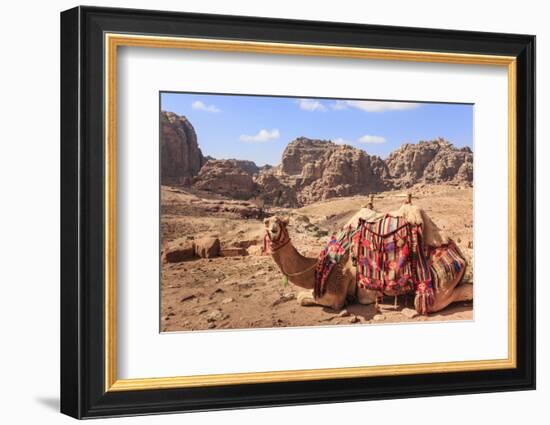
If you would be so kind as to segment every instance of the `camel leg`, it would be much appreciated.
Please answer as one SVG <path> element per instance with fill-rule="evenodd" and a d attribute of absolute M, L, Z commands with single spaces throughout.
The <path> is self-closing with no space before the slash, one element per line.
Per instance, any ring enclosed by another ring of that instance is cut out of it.
<path fill-rule="evenodd" d="M 437 312 L 445 308 L 454 301 L 453 295 L 455 288 L 462 279 L 465 272 L 466 267 L 464 267 L 459 274 L 449 285 L 445 285 L 441 283 L 438 288 L 434 288 L 434 301 L 432 305 L 428 309 L 429 313 Z"/>
<path fill-rule="evenodd" d="M 297 297 L 298 303 L 302 306 L 309 306 L 318 305 L 331 308 L 331 309 L 339 311 L 345 306 L 348 292 L 355 280 L 353 275 L 341 264 L 338 264 L 333 270 L 327 282 L 324 294 L 320 298 L 315 298 L 312 291 L 303 291 L 299 293 Z M 345 264 L 348 260 L 343 261 Z"/>
<path fill-rule="evenodd" d="M 345 293 L 343 297 L 341 294 L 332 294 L 328 292 L 320 298 L 316 299 L 315 302 L 319 305 L 330 308 L 334 310 L 338 311 L 342 310 L 346 303 Z"/>
<path fill-rule="evenodd" d="M 455 302 L 468 301 L 473 300 L 473 285 L 468 283 L 459 285 L 452 291 L 448 291 L 442 296 L 436 296 L 434 304 L 430 307 L 429 312 L 436 312 L 440 311 Z"/>
<path fill-rule="evenodd" d="M 469 301 L 473 300 L 473 284 L 469 283 L 464 283 L 457 285 L 457 286 L 453 292 L 453 298 L 454 298 L 453 302 L 460 302 Z"/>
<path fill-rule="evenodd" d="M 313 295 L 313 291 L 302 291 L 298 293 L 297 298 L 298 304 L 302 306 L 322 306 L 331 308 L 335 310 L 341 310 L 345 304 L 345 300 L 340 300 L 336 299 L 336 297 L 329 293 L 318 299 L 315 299 Z"/>
<path fill-rule="evenodd" d="M 369 290 L 360 288 L 357 292 L 357 299 L 358 303 L 364 305 L 374 304 L 377 298 L 377 294 L 376 291 Z"/>
<path fill-rule="evenodd" d="M 465 271 L 465 266 L 462 271 L 445 291 L 435 291 L 434 296 L 434 301 L 433 305 L 429 307 L 429 313 L 437 312 L 445 308 L 453 302 L 473 300 L 473 285 L 469 284 L 465 284 L 459 285 L 460 280 L 461 281 Z"/>
<path fill-rule="evenodd" d="M 308 290 L 310 291 L 300 291 L 297 296 L 297 300 L 299 305 L 304 306 L 312 306 L 317 305 L 317 304 L 313 295 L 313 290 Z"/>

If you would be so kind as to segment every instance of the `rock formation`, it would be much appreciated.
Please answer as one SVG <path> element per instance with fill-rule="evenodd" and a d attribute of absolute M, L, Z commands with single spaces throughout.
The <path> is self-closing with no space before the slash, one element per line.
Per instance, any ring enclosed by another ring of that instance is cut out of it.
<path fill-rule="evenodd" d="M 195 257 L 195 245 L 193 240 L 189 240 L 185 238 L 179 238 L 167 244 L 167 245 L 161 252 L 162 261 L 169 263 L 176 263 L 192 259 Z"/>
<path fill-rule="evenodd" d="M 255 182 L 259 190 L 258 197 L 266 204 L 275 206 L 291 208 L 299 205 L 294 184 L 287 176 L 278 174 L 271 169 L 260 173 L 256 178 Z"/>
<path fill-rule="evenodd" d="M 348 145 L 340 145 L 324 140 L 314 140 L 301 137 L 288 144 L 282 155 L 281 165 L 260 174 L 256 181 L 261 188 L 260 195 L 267 203 L 283 206 L 290 206 L 303 205 L 330 198 L 360 194 L 367 194 L 384 190 L 388 187 L 386 180 L 390 175 L 383 160 L 376 156 L 369 155 L 364 151 Z"/>
<path fill-rule="evenodd" d="M 232 159 L 218 160 L 204 156 L 198 146 L 196 133 L 187 118 L 163 111 L 161 115 L 161 182 L 166 185 L 191 185 L 195 188 L 235 199 L 261 201 L 260 210 L 262 204 L 285 207 L 295 207 L 335 197 L 365 195 L 385 190 L 407 188 L 419 183 L 471 184 L 473 179 L 473 153 L 469 147 L 456 148 L 444 139 L 421 141 L 416 144 L 404 144 L 385 160 L 349 145 L 341 145 L 325 140 L 316 140 L 300 137 L 289 143 L 283 152 L 280 165 L 274 166 L 266 165 L 259 167 L 252 161 Z"/>
<path fill-rule="evenodd" d="M 293 187 L 299 204 L 305 204 L 330 198 L 360 194 L 366 194 L 386 190 L 389 186 L 387 182 L 389 175 L 387 167 L 383 160 L 376 156 L 369 155 L 364 151 L 348 145 L 339 145 L 328 141 L 299 138 L 289 144 L 283 153 L 279 174 L 288 176 L 292 182 L 289 186 Z"/>
<path fill-rule="evenodd" d="M 197 175 L 199 171 L 206 161 L 197 143 L 197 136 L 193 127 L 186 117 L 177 115 L 171 112 L 161 111 L 160 116 L 161 171 L 161 183 L 167 185 L 188 185 L 192 183 L 193 177 Z"/>
<path fill-rule="evenodd" d="M 222 195 L 236 199 L 249 199 L 255 195 L 257 191 L 256 185 L 253 179 L 253 174 L 251 171 L 259 169 L 252 161 L 242 161 L 231 159 L 225 160 L 209 160 L 201 169 L 194 181 L 194 187 L 198 189 Z"/>
<path fill-rule="evenodd" d="M 199 239 L 194 241 L 195 249 L 195 253 L 197 257 L 204 258 L 210 258 L 217 257 L 220 252 L 220 240 L 215 237 L 207 237 Z"/>
<path fill-rule="evenodd" d="M 473 153 L 469 147 L 456 148 L 450 143 L 441 138 L 433 141 L 421 141 L 416 144 L 405 144 L 390 154 L 386 161 L 393 185 L 397 188 L 406 188 L 420 182 L 431 183 L 442 183 L 446 182 L 458 184 L 471 184 L 473 179 Z"/>

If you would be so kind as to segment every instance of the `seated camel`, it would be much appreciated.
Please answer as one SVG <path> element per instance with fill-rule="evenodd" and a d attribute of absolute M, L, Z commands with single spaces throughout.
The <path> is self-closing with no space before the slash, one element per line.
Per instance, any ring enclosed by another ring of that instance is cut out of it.
<path fill-rule="evenodd" d="M 308 258 L 300 254 L 292 244 L 287 228 L 289 220 L 278 217 L 273 217 L 264 221 L 266 229 L 266 238 L 269 242 L 273 259 L 290 282 L 306 290 L 298 294 L 298 301 L 302 306 L 321 305 L 340 311 L 350 298 L 361 304 L 378 303 L 378 297 L 382 295 L 397 295 L 405 293 L 415 293 L 414 289 L 405 285 L 397 292 L 395 287 L 377 286 L 373 283 L 381 281 L 357 274 L 362 270 L 358 267 L 354 247 L 341 251 L 341 255 L 337 263 L 333 264 L 323 283 L 322 292 L 319 288 L 320 277 L 319 258 Z M 473 289 L 471 284 L 460 284 L 466 267 L 466 261 L 461 255 L 453 241 L 442 234 L 436 226 L 423 210 L 411 204 L 410 200 L 400 208 L 388 214 L 382 214 L 374 210 L 371 205 L 360 210 L 350 221 L 348 229 L 354 229 L 359 221 L 360 226 L 374 228 L 381 220 L 396 219 L 421 228 L 422 246 L 425 250 L 426 264 L 432 264 L 425 267 L 431 286 L 428 293 L 423 282 L 416 288 L 415 305 L 418 312 L 425 314 L 440 311 L 453 302 L 473 300 Z M 437 267 L 437 258 L 448 253 L 452 249 L 459 258 L 450 274 L 447 267 Z M 367 268 L 366 276 L 371 269 Z"/>

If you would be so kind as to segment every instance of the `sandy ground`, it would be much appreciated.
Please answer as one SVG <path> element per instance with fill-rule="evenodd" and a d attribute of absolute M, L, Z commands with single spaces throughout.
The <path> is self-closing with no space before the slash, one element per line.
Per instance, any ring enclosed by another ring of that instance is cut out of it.
<path fill-rule="evenodd" d="M 206 236 L 216 236 L 221 240 L 222 246 L 233 246 L 245 241 L 253 255 L 192 260 L 183 262 L 162 264 L 161 279 L 161 331 L 177 331 L 304 326 L 343 325 L 428 321 L 469 320 L 473 318 L 472 303 L 455 303 L 444 310 L 426 317 L 412 316 L 412 297 L 398 297 L 396 307 L 394 297 L 386 297 L 380 306 L 381 312 L 375 312 L 374 306 L 348 305 L 344 311 L 336 311 L 318 306 L 304 307 L 297 305 L 296 296 L 302 289 L 289 284 L 285 286 L 279 269 L 270 256 L 261 256 L 259 250 L 263 235 L 263 224 L 261 220 L 240 218 L 237 214 L 225 212 L 207 213 L 201 207 L 203 198 L 212 201 L 212 195 L 163 187 L 161 196 L 162 208 L 161 228 L 163 245 L 175 239 L 185 237 L 197 239 Z M 298 209 L 276 209 L 269 212 L 291 216 L 290 235 L 295 246 L 306 255 L 315 257 L 328 238 L 327 234 L 340 228 L 367 202 L 367 198 L 358 196 L 320 202 Z M 472 188 L 444 185 L 429 185 L 413 189 L 414 203 L 424 208 L 438 226 L 446 231 L 458 244 L 469 260 L 472 255 Z M 377 195 L 374 208 L 381 211 L 391 211 L 403 203 L 403 192 L 393 191 Z M 467 271 L 465 279 L 471 281 L 471 272 Z"/>

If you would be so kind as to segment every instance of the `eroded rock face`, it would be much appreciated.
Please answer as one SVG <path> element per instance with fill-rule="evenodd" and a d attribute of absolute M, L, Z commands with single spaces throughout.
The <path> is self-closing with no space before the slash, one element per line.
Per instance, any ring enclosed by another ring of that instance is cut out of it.
<path fill-rule="evenodd" d="M 300 137 L 289 143 L 282 155 L 280 165 L 259 167 L 252 161 L 231 159 L 219 160 L 204 156 L 198 146 L 196 133 L 187 119 L 170 112 L 161 112 L 161 180 L 164 185 L 191 185 L 195 188 L 238 200 L 258 200 L 269 205 L 285 207 L 296 207 L 331 198 L 358 195 L 366 195 L 391 189 L 407 188 L 419 183 L 471 184 L 473 179 L 473 152 L 468 148 L 457 148 L 443 139 L 402 145 L 385 160 L 349 145 L 340 145 L 327 140 L 316 140 Z"/>
<path fill-rule="evenodd" d="M 237 167 L 241 169 L 247 173 L 251 175 L 257 174 L 260 170 L 260 168 L 252 161 L 246 160 L 242 160 L 232 159 L 230 160 Z"/>
<path fill-rule="evenodd" d="M 409 187 L 419 182 L 434 183 L 442 183 L 447 182 L 459 184 L 472 184 L 473 178 L 473 153 L 469 147 L 456 148 L 450 143 L 441 138 L 433 141 L 421 141 L 416 144 L 405 144 L 390 154 L 386 161 L 393 185 L 398 188 Z"/>
<path fill-rule="evenodd" d="M 297 200 L 295 188 L 292 183 L 284 179 L 285 176 L 278 176 L 271 170 L 259 174 L 255 181 L 258 188 L 258 195 L 266 204 L 276 206 L 292 208 L 299 205 Z"/>
<path fill-rule="evenodd" d="M 250 171 L 254 169 L 251 164 L 257 169 L 254 163 L 247 161 L 242 161 L 231 159 L 227 160 L 209 160 L 201 169 L 194 181 L 194 187 L 198 189 L 230 197 L 236 199 L 249 199 L 256 194 L 257 188 L 253 179 L 253 175 Z"/>
<path fill-rule="evenodd" d="M 305 204 L 329 198 L 362 194 L 368 194 L 388 189 L 389 185 L 387 181 L 389 174 L 387 167 L 383 160 L 376 156 L 369 155 L 364 151 L 348 145 L 340 145 L 327 141 L 299 138 L 289 144 L 283 153 L 281 165 L 281 174 L 286 174 L 293 178 L 296 195 L 299 204 Z"/>
<path fill-rule="evenodd" d="M 177 115 L 171 112 L 161 111 L 160 116 L 161 171 L 161 183 L 167 185 L 188 185 L 192 183 L 193 177 L 197 175 L 199 171 L 206 161 L 197 143 L 197 136 L 193 127 L 186 117 Z"/>
<path fill-rule="evenodd" d="M 281 172 L 290 175 L 300 175 L 305 167 L 309 164 L 313 164 L 319 159 L 338 147 L 337 145 L 325 140 L 316 140 L 300 137 L 288 144 L 282 155 L 281 166 Z"/>

